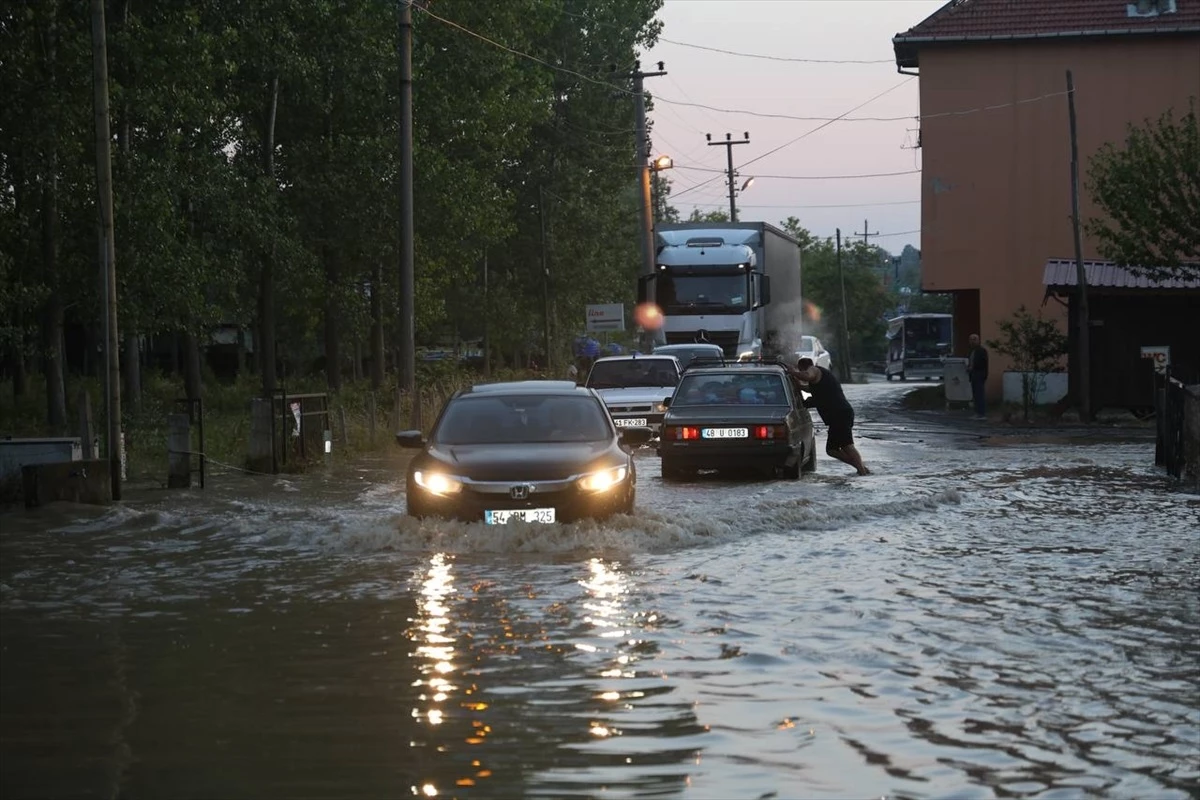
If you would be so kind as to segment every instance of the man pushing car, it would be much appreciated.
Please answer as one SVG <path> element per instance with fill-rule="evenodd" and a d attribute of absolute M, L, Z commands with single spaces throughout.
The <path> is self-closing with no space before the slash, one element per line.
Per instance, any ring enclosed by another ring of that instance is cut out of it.
<path fill-rule="evenodd" d="M 816 409 L 820 417 L 827 427 L 827 454 L 855 468 L 859 476 L 870 474 L 853 442 L 852 430 L 854 421 L 854 410 L 846 398 L 840 383 L 829 369 L 815 365 L 811 358 L 804 357 L 798 360 L 796 368 L 788 368 L 789 374 L 802 390 L 811 396 L 803 401 L 805 407 Z"/>

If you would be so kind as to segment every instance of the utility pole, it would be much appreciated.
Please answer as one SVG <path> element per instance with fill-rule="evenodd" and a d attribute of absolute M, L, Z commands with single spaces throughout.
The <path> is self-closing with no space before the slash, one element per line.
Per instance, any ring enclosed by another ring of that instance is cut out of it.
<path fill-rule="evenodd" d="M 97 185 L 105 263 L 105 296 L 107 389 L 107 451 L 110 467 L 111 500 L 121 501 L 123 446 L 121 430 L 121 389 L 118 338 L 118 315 L 111 162 L 111 142 L 104 0 L 91 0 L 92 52 Z"/>
<path fill-rule="evenodd" d="M 489 292 L 487 249 L 483 250 L 482 261 L 483 297 L 484 302 L 483 333 L 483 373 L 485 378 L 489 378 L 491 374 L 490 341 L 490 324 L 491 310 Z"/>
<path fill-rule="evenodd" d="M 1072 71 L 1067 69 L 1066 77 L 1069 117 L 1071 160 L 1071 192 L 1074 250 L 1077 278 L 1078 302 L 1077 322 L 1079 333 L 1079 363 L 1080 413 L 1082 418 L 1088 421 L 1092 419 L 1090 372 L 1090 318 L 1088 302 L 1087 279 L 1082 256 L 1082 240 L 1079 204 L 1079 175 L 1075 94 Z"/>
<path fill-rule="evenodd" d="M 736 182 L 736 176 L 733 165 L 732 154 L 732 146 L 749 143 L 749 132 L 743 132 L 744 140 L 732 140 L 731 134 L 727 133 L 724 141 L 712 142 L 712 134 L 705 134 L 709 146 L 724 146 L 727 150 L 727 177 L 729 190 L 730 218 L 731 222 L 737 222 L 737 214 L 735 200 L 737 191 Z"/>
<path fill-rule="evenodd" d="M 649 146 L 644 89 L 644 78 L 667 75 L 662 61 L 657 63 L 658 70 L 654 72 L 642 72 L 640 62 L 636 60 L 634 72 L 630 76 L 633 82 L 636 105 L 636 165 L 638 169 L 641 193 L 640 214 L 643 275 L 649 275 L 654 273 L 654 247 L 653 216 L 651 196 L 651 175 L 649 161 Z"/>
<path fill-rule="evenodd" d="M 550 350 L 551 346 L 550 323 L 550 303 L 548 257 L 547 258 L 548 244 L 545 209 L 545 188 L 539 185 L 539 218 L 541 237 L 541 256 L 543 303 L 543 336 L 545 367 L 550 371 Z"/>
<path fill-rule="evenodd" d="M 849 344 L 846 294 L 842 260 L 842 243 L 840 227 L 836 231 L 836 252 L 837 270 L 841 295 L 841 320 L 840 331 L 841 345 L 839 349 L 838 368 L 841 373 L 840 377 L 843 382 L 848 382 L 850 377 Z"/>
<path fill-rule="evenodd" d="M 857 235 L 862 235 L 864 245 L 869 245 L 869 237 L 879 235 L 879 231 L 873 232 L 869 232 L 868 220 L 864 219 L 864 232 L 853 232 Z"/>
<path fill-rule="evenodd" d="M 412 97 L 413 80 L 412 69 L 412 0 L 400 0 L 399 41 L 401 118 L 400 123 L 400 225 L 400 247 L 401 253 L 398 285 L 400 336 L 400 373 L 398 385 L 411 398 L 414 420 L 420 407 L 416 398 L 415 365 L 415 310 L 413 192 L 413 130 Z"/>

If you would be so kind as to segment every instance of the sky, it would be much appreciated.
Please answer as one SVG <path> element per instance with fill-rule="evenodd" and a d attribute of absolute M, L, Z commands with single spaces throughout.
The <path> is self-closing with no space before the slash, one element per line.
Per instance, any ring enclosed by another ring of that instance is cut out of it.
<path fill-rule="evenodd" d="M 728 208 L 726 146 L 708 146 L 704 134 L 711 133 L 714 142 L 749 133 L 749 143 L 732 146 L 739 187 L 752 176 L 755 182 L 738 196 L 739 220 L 778 223 L 792 215 L 817 236 L 832 236 L 840 226 L 843 238 L 860 239 L 865 219 L 873 242 L 897 255 L 907 243 L 920 248 L 920 150 L 914 148 L 919 110 L 918 78 L 897 74 L 890 38 L 933 14 L 946 0 L 667 0 L 657 16 L 664 24 L 659 43 L 642 56 L 642 70 L 654 71 L 661 60 L 668 75 L 644 80 L 654 104 L 650 111 L 652 156 L 667 154 L 673 158 L 671 203 L 685 218 L 697 207 L 704 211 Z M 741 112 L 827 118 L 839 116 L 887 90 L 882 97 L 794 143 L 786 144 L 825 123 L 757 116 Z M 911 171 L 899 176 L 794 180 L 776 176 L 850 176 Z M 774 57 L 767 59 L 713 52 L 682 44 Z M 799 63 L 774 59 L 869 61 L 878 63 Z M 852 121 L 857 117 L 907 117 L 892 121 Z M 689 102 L 737 113 L 681 105 Z"/>

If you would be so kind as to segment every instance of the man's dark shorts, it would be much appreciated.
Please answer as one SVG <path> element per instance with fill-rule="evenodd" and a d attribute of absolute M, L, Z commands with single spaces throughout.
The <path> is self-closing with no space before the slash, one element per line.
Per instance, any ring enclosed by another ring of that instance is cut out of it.
<path fill-rule="evenodd" d="M 854 412 L 852 408 L 835 410 L 821 417 L 827 426 L 827 449 L 839 449 L 853 444 L 852 429 L 854 421 Z"/>

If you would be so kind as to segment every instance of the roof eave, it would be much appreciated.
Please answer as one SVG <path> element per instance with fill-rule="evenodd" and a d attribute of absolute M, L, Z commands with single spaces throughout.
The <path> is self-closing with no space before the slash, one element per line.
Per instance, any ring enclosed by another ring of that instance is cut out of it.
<path fill-rule="evenodd" d="M 932 35 L 914 36 L 898 34 L 892 38 L 897 68 L 919 68 L 919 50 L 924 46 L 973 43 L 1096 38 L 1122 36 L 1155 36 L 1200 34 L 1200 26 L 1181 25 L 1169 27 L 1156 27 L 1152 29 L 1102 29 L 1012 34 L 986 34 L 943 36 Z"/>

